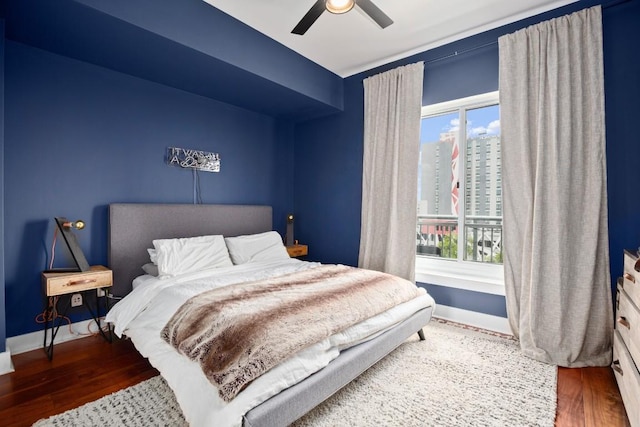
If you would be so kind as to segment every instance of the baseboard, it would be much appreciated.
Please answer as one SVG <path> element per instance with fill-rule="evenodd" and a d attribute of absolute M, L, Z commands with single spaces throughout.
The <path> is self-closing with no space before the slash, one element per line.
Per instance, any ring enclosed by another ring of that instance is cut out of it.
<path fill-rule="evenodd" d="M 44 330 L 26 334 L 8 338 L 7 341 L 7 348 L 10 349 L 12 354 L 18 354 L 37 349 L 44 348 Z M 97 332 L 97 327 L 92 319 L 88 319 L 80 322 L 73 323 L 71 326 L 71 332 L 68 325 L 62 325 L 59 329 L 55 338 L 54 345 L 60 343 L 85 337 L 93 333 Z"/>
<path fill-rule="evenodd" d="M 434 316 L 444 319 L 477 327 L 510 335 L 513 335 L 507 318 L 452 307 L 438 304 L 434 313 Z"/>
<path fill-rule="evenodd" d="M 3 375 L 12 372 L 14 372 L 14 367 L 11 358 L 11 354 L 9 350 L 8 349 L 4 352 L 0 353 L 0 375 Z"/>

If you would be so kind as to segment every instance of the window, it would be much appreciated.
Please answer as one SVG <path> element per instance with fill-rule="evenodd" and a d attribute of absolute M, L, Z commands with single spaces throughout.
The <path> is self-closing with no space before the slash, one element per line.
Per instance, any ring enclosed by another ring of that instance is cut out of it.
<path fill-rule="evenodd" d="M 498 92 L 486 94 L 430 106 L 423 107 L 421 126 L 421 150 L 419 163 L 417 243 L 416 252 L 416 277 L 418 281 L 504 295 L 502 273 L 502 192 Z"/>

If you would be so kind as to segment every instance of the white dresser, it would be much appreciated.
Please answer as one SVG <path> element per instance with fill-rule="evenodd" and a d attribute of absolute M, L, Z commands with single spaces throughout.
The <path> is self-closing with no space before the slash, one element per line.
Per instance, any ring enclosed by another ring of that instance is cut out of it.
<path fill-rule="evenodd" d="M 618 280 L 616 300 L 616 320 L 614 336 L 613 361 L 612 365 L 630 423 L 632 427 L 640 427 L 640 300 L 640 260 L 636 251 L 630 251 L 624 250 L 624 275 Z"/>

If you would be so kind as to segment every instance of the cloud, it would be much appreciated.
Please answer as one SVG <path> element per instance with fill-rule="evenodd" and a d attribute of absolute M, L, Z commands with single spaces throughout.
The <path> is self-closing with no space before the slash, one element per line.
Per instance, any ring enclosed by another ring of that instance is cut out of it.
<path fill-rule="evenodd" d="M 500 132 L 500 120 L 495 120 L 490 123 L 488 127 L 488 132 L 494 134 L 499 134 Z"/>
<path fill-rule="evenodd" d="M 475 136 L 482 135 L 487 133 L 487 128 L 483 127 L 477 127 L 475 128 L 471 128 L 469 131 L 469 136 Z"/>
<path fill-rule="evenodd" d="M 445 131 L 448 132 L 456 132 L 459 130 L 460 120 L 459 118 L 455 118 L 451 120 L 449 124 L 449 127 L 445 128 Z"/>
<path fill-rule="evenodd" d="M 496 135 L 500 133 L 500 120 L 496 120 L 491 122 L 488 126 L 484 126 L 474 127 L 469 130 L 469 137 L 473 137 L 481 135 Z"/>

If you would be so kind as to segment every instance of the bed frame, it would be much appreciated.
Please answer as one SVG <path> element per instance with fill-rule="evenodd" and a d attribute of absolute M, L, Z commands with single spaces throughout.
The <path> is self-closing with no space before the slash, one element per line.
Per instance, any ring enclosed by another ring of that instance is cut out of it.
<path fill-rule="evenodd" d="M 111 204 L 109 208 L 109 232 L 108 263 L 113 272 L 113 296 L 123 297 L 130 292 L 133 279 L 143 273 L 141 266 L 149 261 L 147 248 L 153 247 L 152 240 L 163 238 L 190 237 L 201 235 L 220 234 L 231 236 L 257 233 L 272 230 L 272 210 L 271 206 L 223 205 L 145 204 Z M 429 307 L 418 312 L 403 322 L 373 339 L 344 351 L 325 368 L 297 384 L 281 392 L 251 410 L 244 416 L 243 425 L 249 427 L 261 427 L 289 425 L 325 400 L 390 352 L 416 332 L 424 339 L 421 328 L 430 321 L 433 307 Z"/>

